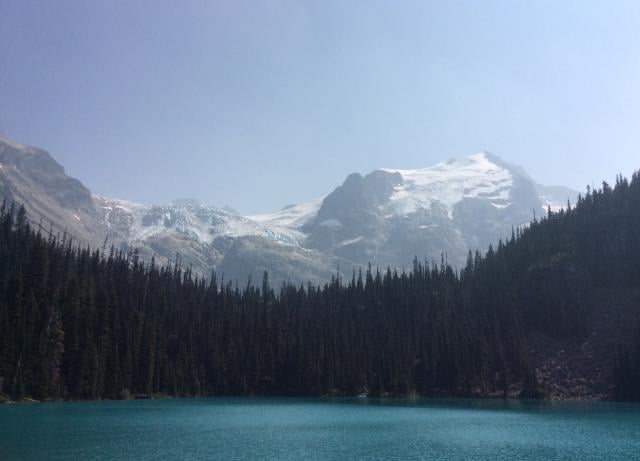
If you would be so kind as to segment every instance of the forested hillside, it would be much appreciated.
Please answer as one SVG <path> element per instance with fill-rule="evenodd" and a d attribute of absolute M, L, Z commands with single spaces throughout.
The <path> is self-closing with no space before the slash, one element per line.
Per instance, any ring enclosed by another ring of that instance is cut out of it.
<path fill-rule="evenodd" d="M 166 268 L 140 261 L 136 253 L 77 247 L 67 238 L 31 229 L 23 209 L 5 205 L 0 212 L 0 393 L 13 398 L 120 398 L 132 393 L 160 393 L 172 395 L 297 394 L 313 395 L 342 394 L 509 395 L 516 391 L 526 397 L 540 397 L 546 389 L 538 383 L 537 363 L 528 346 L 531 334 L 564 341 L 591 336 L 594 311 L 607 313 L 608 306 L 594 305 L 598 293 L 612 291 L 630 296 L 626 311 L 610 311 L 610 316 L 625 314 L 624 323 L 635 324 L 640 306 L 633 305 L 633 295 L 640 286 L 640 176 L 637 172 L 630 182 L 620 177 L 616 185 L 589 192 L 567 209 L 535 221 L 483 255 L 470 253 L 466 267 L 458 273 L 443 260 L 436 263 L 416 261 L 410 271 L 369 270 L 361 274 L 339 274 L 325 287 L 285 285 L 271 289 L 266 273 L 261 288 L 224 280 L 220 275 L 202 279 L 176 264 Z M 606 375 L 614 386 L 610 395 L 622 399 L 639 399 L 640 347 L 630 337 L 621 339 L 617 354 L 611 354 Z"/>

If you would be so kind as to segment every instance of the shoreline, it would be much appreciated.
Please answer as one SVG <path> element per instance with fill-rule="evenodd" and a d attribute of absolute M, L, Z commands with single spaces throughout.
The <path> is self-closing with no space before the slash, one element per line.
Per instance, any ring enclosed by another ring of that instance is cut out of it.
<path fill-rule="evenodd" d="M 112 399 L 49 399 L 39 400 L 26 397 L 20 400 L 13 400 L 9 399 L 0 401 L 0 405 L 28 405 L 54 403 L 109 402 L 146 401 L 150 400 L 197 399 L 237 398 L 258 399 L 264 398 L 283 399 L 295 398 L 300 399 L 346 399 L 367 401 L 420 400 L 466 400 L 491 401 L 530 402 L 582 402 L 589 403 L 600 402 L 623 403 L 639 403 L 637 402 L 617 401 L 604 396 L 594 397 L 573 397 L 561 398 L 557 397 L 543 398 L 521 398 L 511 395 L 505 397 L 501 395 L 479 396 L 444 395 L 433 395 L 425 396 L 413 394 L 403 395 L 390 395 L 378 396 L 358 394 L 348 395 L 344 394 L 336 395 L 242 395 L 182 395 L 178 396 L 165 394 L 153 394 L 148 397 L 142 398 Z"/>

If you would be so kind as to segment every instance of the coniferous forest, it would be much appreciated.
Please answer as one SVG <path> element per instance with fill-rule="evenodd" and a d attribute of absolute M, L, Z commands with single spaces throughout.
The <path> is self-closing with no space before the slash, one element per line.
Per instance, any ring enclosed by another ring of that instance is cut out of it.
<path fill-rule="evenodd" d="M 587 336 L 591 293 L 603 288 L 627 292 L 640 287 L 640 173 L 630 179 L 618 178 L 616 185 L 588 191 L 578 202 L 531 223 L 483 254 L 469 254 L 467 266 L 458 272 L 441 260 L 437 263 L 416 261 L 410 271 L 372 269 L 359 273 L 338 275 L 326 286 L 270 286 L 267 273 L 259 286 L 228 281 L 214 274 L 203 279 L 177 263 L 165 268 L 139 260 L 136 252 L 77 247 L 68 237 L 35 230 L 28 222 L 24 208 L 5 203 L 0 212 L 0 393 L 13 398 L 64 399 L 122 398 L 133 393 L 183 395 L 337 395 L 367 392 L 371 395 L 490 395 L 505 391 L 512 383 L 522 383 L 522 396 L 539 397 L 536 374 L 524 344 L 526 336 L 535 331 L 558 339 Z M 640 400 L 640 333 L 635 341 L 622 344 L 610 364 L 614 398 Z"/>

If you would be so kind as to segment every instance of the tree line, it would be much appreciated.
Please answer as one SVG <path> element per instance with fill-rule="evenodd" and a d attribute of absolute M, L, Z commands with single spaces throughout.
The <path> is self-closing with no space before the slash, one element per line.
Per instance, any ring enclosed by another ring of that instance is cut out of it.
<path fill-rule="evenodd" d="M 266 272 L 261 284 L 240 285 L 215 274 L 205 278 L 176 263 L 165 267 L 138 259 L 137 251 L 81 247 L 67 237 L 36 229 L 28 222 L 24 208 L 6 204 L 0 209 L 0 393 L 14 398 L 65 399 L 123 398 L 132 393 L 179 395 L 351 395 L 365 392 L 370 395 L 479 396 L 506 393 L 512 384 L 520 383 L 523 396 L 539 396 L 536 374 L 525 347 L 526 335 L 536 330 L 556 338 L 584 337 L 587 332 L 588 304 L 584 298 L 597 286 L 640 287 L 640 175 L 635 172 L 630 181 L 619 176 L 613 188 L 606 184 L 581 196 L 576 203 L 528 224 L 484 253 L 469 253 L 466 267 L 458 271 L 442 261 L 438 263 L 415 260 L 410 271 L 368 269 L 345 276 L 339 274 L 323 286 L 270 285 Z M 640 399 L 640 345 L 622 344 L 611 373 L 618 399 Z"/>

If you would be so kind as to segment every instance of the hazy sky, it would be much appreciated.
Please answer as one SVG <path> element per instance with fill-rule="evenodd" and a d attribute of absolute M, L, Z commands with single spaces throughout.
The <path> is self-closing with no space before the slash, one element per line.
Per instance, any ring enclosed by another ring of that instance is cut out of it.
<path fill-rule="evenodd" d="M 525 168 L 538 182 L 583 188 L 587 184 L 640 168 L 640 1 L 626 1 L 398 1 L 158 1 L 52 1 L 0 0 L 0 131 L 17 142 L 41 146 L 96 193 L 150 203 L 163 203 L 178 197 L 195 197 L 215 205 L 230 204 L 245 213 L 276 210 L 285 204 L 322 196 L 354 171 L 365 173 L 380 167 L 415 168 L 486 149 Z"/>

